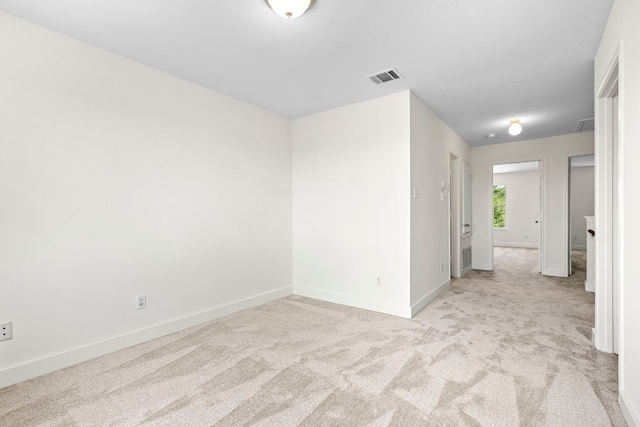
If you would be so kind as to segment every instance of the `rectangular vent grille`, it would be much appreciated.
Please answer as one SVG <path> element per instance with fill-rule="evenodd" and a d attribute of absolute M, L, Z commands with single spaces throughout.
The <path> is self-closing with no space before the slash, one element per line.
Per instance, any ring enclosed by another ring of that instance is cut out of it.
<path fill-rule="evenodd" d="M 365 77 L 370 79 L 373 83 L 380 84 L 385 83 L 404 78 L 395 68 L 389 70 L 373 74 Z"/>
<path fill-rule="evenodd" d="M 578 122 L 577 127 L 575 132 L 578 133 L 582 132 L 593 131 L 594 129 L 594 118 L 590 118 L 588 119 L 584 119 L 578 120 Z"/>
<path fill-rule="evenodd" d="M 472 266 L 472 247 L 467 247 L 462 250 L 462 269 L 464 270 Z"/>

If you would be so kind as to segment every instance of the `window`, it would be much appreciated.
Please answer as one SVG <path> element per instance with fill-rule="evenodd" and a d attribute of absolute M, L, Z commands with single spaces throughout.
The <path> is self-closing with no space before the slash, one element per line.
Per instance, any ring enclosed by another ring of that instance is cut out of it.
<path fill-rule="evenodd" d="M 494 214 L 493 221 L 493 227 L 497 229 L 504 229 L 506 220 L 506 185 L 493 185 L 493 210 Z"/>

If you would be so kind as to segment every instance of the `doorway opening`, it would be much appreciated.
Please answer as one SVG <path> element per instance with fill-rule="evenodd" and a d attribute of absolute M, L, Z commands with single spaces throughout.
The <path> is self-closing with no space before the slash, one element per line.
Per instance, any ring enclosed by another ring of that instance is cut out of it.
<path fill-rule="evenodd" d="M 592 221 L 595 211 L 595 160 L 593 154 L 570 156 L 568 160 L 568 208 L 569 240 L 568 251 L 568 275 L 572 275 L 576 270 L 586 274 L 587 268 L 587 244 L 593 237 L 587 234 L 587 223 Z M 585 278 L 585 289 L 593 292 L 592 283 Z M 589 265 L 588 269 L 593 269 L 594 265 Z"/>
<path fill-rule="evenodd" d="M 500 269 L 503 261 L 513 265 L 513 261 L 506 258 L 522 257 L 522 265 L 533 266 L 526 268 L 532 269 L 531 273 L 541 273 L 543 265 L 542 248 L 543 177 L 542 160 L 530 160 L 525 161 L 493 165 L 493 235 L 494 269 Z"/>

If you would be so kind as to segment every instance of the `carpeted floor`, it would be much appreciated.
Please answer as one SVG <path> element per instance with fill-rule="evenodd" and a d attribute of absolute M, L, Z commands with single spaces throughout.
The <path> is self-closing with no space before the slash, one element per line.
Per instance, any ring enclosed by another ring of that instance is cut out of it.
<path fill-rule="evenodd" d="M 473 271 L 466 277 L 455 281 L 451 288 L 411 320 L 295 296 L 288 297 L 0 390 L 0 426 L 138 426 L 245 426 L 463 426 L 625 426 L 617 401 L 617 356 L 595 351 L 590 340 L 593 316 L 594 295 L 583 291 L 584 271 L 576 268 L 574 276 L 564 279 L 537 275 L 537 252 L 528 249 L 496 248 L 496 269 L 492 272 Z"/>

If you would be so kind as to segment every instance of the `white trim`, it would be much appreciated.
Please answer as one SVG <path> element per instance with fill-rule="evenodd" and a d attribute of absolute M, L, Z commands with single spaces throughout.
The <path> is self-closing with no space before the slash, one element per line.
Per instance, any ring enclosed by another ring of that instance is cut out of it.
<path fill-rule="evenodd" d="M 498 242 L 494 242 L 493 246 L 496 247 L 507 247 L 524 248 L 528 248 L 539 249 L 539 245 L 534 243 L 520 243 Z"/>
<path fill-rule="evenodd" d="M 451 287 L 451 279 L 447 280 L 431 292 L 423 297 L 415 304 L 411 308 L 411 317 L 413 317 L 417 314 L 440 295 Z"/>
<path fill-rule="evenodd" d="M 594 293 L 595 291 L 595 285 L 591 284 L 587 281 L 585 279 L 584 283 L 585 287 L 585 291 L 588 292 Z"/>
<path fill-rule="evenodd" d="M 640 413 L 638 408 L 634 407 L 633 404 L 632 399 L 627 398 L 626 390 L 622 389 L 619 392 L 619 403 L 624 417 L 629 427 L 640 427 Z"/>
<path fill-rule="evenodd" d="M 586 245 L 574 245 L 569 249 L 574 250 L 586 251 Z"/>
<path fill-rule="evenodd" d="M 461 224 L 461 178 L 461 159 L 455 154 L 450 151 L 449 174 L 449 213 L 450 217 L 449 224 L 449 245 L 451 259 L 449 264 L 453 267 L 450 273 L 451 277 L 461 277 L 461 249 L 462 240 L 460 223 Z"/>
<path fill-rule="evenodd" d="M 383 313 L 405 318 L 411 318 L 411 307 L 397 304 L 389 303 L 388 302 L 339 293 L 320 289 L 294 285 L 293 294 L 297 295 L 320 300 L 334 303 Z"/>
<path fill-rule="evenodd" d="M 292 287 L 288 286 L 283 288 L 258 295 L 170 321 L 79 347 L 66 351 L 11 367 L 0 371 L 0 388 L 2 388 L 45 374 L 129 347 L 176 332 L 249 308 L 263 304 L 270 301 L 292 295 Z"/>
<path fill-rule="evenodd" d="M 567 272 L 565 268 L 545 268 L 542 273 L 542 274 L 546 276 L 561 277 L 568 277 Z"/>
<path fill-rule="evenodd" d="M 611 142 L 609 137 L 611 130 L 611 102 L 612 90 L 617 82 L 620 93 L 623 46 L 621 41 L 614 53 L 595 94 L 595 177 L 596 184 L 595 201 L 596 210 L 595 215 L 595 228 L 597 232 L 595 238 L 595 329 L 597 333 L 594 343 L 596 348 L 601 351 L 608 352 L 613 352 L 613 312 L 611 279 L 613 270 L 611 249 L 612 245 L 612 196 L 609 190 L 612 184 L 611 170 L 612 164 Z M 622 123 L 620 123 L 618 138 L 619 155 L 623 144 Z M 623 224 L 619 221 L 619 236 L 624 234 L 622 228 Z M 619 118 L 623 114 L 619 109 Z M 623 100 L 620 94 L 619 101 Z"/>

